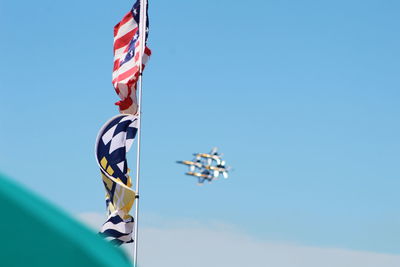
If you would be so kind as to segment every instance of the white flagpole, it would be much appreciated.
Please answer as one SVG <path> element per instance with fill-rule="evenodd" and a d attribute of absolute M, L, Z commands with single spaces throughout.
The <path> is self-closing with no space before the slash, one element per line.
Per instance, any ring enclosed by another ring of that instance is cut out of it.
<path fill-rule="evenodd" d="M 143 65 L 142 61 L 145 49 L 146 27 L 146 23 L 147 19 L 146 16 L 147 4 L 147 0 L 140 0 L 140 8 L 139 31 L 140 52 L 139 63 L 139 72 L 140 74 L 138 84 L 138 121 L 137 146 L 136 169 L 136 184 L 135 191 L 136 189 L 135 210 L 134 238 L 134 253 L 133 255 L 134 267 L 137 267 L 138 252 L 138 233 L 139 211 L 139 189 L 140 167 L 140 160 L 141 138 L 141 128 L 142 106 L 142 88 L 143 82 L 142 77 Z"/>

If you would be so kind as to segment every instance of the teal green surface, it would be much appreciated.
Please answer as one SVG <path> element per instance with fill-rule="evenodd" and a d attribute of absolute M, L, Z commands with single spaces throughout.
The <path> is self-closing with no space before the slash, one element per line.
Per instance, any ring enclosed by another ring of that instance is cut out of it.
<path fill-rule="evenodd" d="M 122 267 L 131 265 L 125 254 L 118 248 L 112 246 L 97 235 L 58 209 L 27 190 L 17 185 L 0 174 L 0 207 L 1 211 L 0 230 L 1 241 L 0 266 L 39 266 L 43 267 L 50 266 L 56 266 L 60 267 L 67 266 L 115 266 Z"/>

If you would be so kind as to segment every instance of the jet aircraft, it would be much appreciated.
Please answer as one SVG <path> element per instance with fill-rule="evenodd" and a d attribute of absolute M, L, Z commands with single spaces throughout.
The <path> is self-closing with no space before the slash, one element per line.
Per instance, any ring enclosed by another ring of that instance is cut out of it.
<path fill-rule="evenodd" d="M 206 180 L 210 182 L 217 178 L 221 175 L 226 179 L 229 177 L 228 172 L 230 169 L 230 167 L 227 167 L 225 162 L 222 158 L 222 154 L 218 154 L 218 150 L 215 146 L 210 153 L 198 153 L 192 154 L 196 157 L 191 161 L 177 161 L 177 163 L 189 166 L 189 170 L 185 175 L 193 176 L 198 178 L 198 183 L 203 184 Z"/>

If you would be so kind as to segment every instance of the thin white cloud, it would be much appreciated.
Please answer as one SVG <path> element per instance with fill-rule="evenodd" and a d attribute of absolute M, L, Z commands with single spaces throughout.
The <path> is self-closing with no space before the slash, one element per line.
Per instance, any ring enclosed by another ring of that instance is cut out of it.
<path fill-rule="evenodd" d="M 279 267 L 400 267 L 400 256 L 369 252 L 347 250 L 343 249 L 310 247 L 283 243 L 261 241 L 244 234 L 232 227 L 221 224 L 204 226 L 198 223 L 189 222 L 174 224 L 169 222 L 162 225 L 149 227 L 144 224 L 140 229 L 139 236 L 139 266 L 144 267 L 238 267 L 248 266 L 253 267 L 264 267 L 268 266 Z M 96 213 L 85 213 L 78 216 L 84 222 L 97 229 L 104 220 L 104 216 Z M 131 255 L 132 246 L 124 246 Z"/>

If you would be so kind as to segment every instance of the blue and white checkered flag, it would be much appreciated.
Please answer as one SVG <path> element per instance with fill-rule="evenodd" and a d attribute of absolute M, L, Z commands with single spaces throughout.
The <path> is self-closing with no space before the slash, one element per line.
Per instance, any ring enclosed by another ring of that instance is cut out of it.
<path fill-rule="evenodd" d="M 100 168 L 102 178 L 106 192 L 106 203 L 108 214 L 107 220 L 101 228 L 100 233 L 117 245 L 125 243 L 133 242 L 132 236 L 134 220 L 129 214 L 135 199 L 135 191 L 131 189 L 132 184 L 127 163 L 126 154 L 129 150 L 133 142 L 137 132 L 137 124 L 138 120 L 137 116 L 124 114 L 120 114 L 111 119 L 101 128 L 97 137 L 95 152 L 97 161 Z"/>

